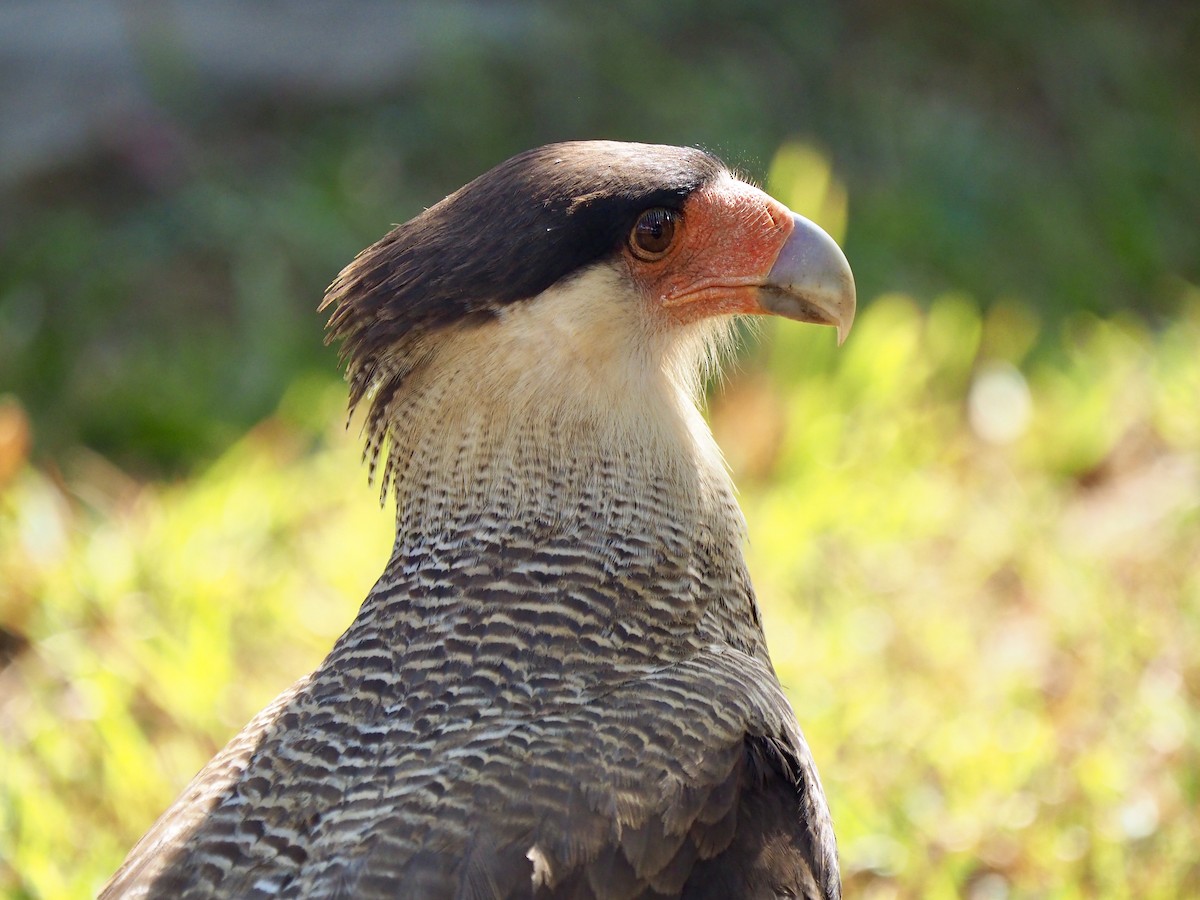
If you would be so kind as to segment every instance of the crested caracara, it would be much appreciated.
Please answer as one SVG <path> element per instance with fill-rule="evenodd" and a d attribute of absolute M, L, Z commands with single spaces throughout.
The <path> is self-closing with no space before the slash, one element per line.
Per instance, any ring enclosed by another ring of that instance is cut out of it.
<path fill-rule="evenodd" d="M 322 664 L 269 705 L 207 765 L 132 851 L 101 896 L 195 898 L 838 897 L 840 886 L 833 829 L 812 757 L 772 668 L 742 550 L 744 523 L 722 458 L 696 405 L 704 378 L 738 314 L 772 314 L 849 330 L 856 306 L 853 279 L 843 254 L 826 234 L 697 149 L 605 142 L 549 145 L 511 158 L 395 230 L 354 259 L 328 290 L 329 336 L 340 343 L 353 403 L 365 405 L 368 458 L 396 499 L 397 533 L 391 557 L 357 617 Z"/>

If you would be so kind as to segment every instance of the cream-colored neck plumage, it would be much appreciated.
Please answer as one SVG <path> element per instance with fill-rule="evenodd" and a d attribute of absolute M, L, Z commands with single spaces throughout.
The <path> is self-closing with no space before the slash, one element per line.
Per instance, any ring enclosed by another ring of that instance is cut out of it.
<path fill-rule="evenodd" d="M 596 615 L 674 622 L 692 645 L 719 638 L 766 659 L 741 550 L 745 527 L 725 465 L 696 404 L 705 365 L 711 364 L 721 326 L 707 323 L 681 327 L 660 324 L 614 267 L 597 266 L 528 303 L 511 305 L 495 321 L 445 334 L 390 404 L 391 445 L 387 450 L 397 503 L 397 538 L 389 571 L 381 583 L 389 594 L 406 572 L 436 554 L 440 566 L 425 571 L 458 585 L 476 564 L 532 566 L 540 571 L 538 585 L 524 589 L 523 604 L 556 603 L 555 593 L 593 584 L 601 571 L 622 583 Z M 441 589 L 408 587 L 410 606 Z M 455 603 L 473 603 L 472 594 L 454 588 Z"/>
<path fill-rule="evenodd" d="M 443 334 L 427 362 L 412 374 L 390 408 L 390 457 L 401 541 L 406 529 L 418 525 L 427 532 L 439 515 L 452 515 L 457 522 L 498 506 L 531 514 L 568 515 L 577 508 L 580 493 L 595 494 L 598 480 L 619 475 L 631 485 L 663 485 L 676 506 L 670 513 L 687 518 L 716 502 L 724 509 L 732 490 L 721 456 L 696 405 L 705 368 L 712 365 L 722 325 L 709 322 L 666 328 L 653 317 L 613 267 L 601 265 L 535 299 L 503 309 L 497 320 Z"/>

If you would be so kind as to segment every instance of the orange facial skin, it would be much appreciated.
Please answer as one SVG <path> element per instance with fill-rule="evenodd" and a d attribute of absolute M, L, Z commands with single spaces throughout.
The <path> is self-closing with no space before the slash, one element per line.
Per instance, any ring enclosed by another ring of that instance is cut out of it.
<path fill-rule="evenodd" d="M 731 178 L 692 193 L 678 216 L 673 244 L 663 257 L 650 261 L 638 258 L 628 246 L 623 253 L 635 282 L 641 286 L 648 300 L 655 303 L 674 323 L 687 324 L 710 316 L 765 313 L 758 303 L 758 288 L 764 284 L 782 248 L 795 227 L 789 209 L 760 190 Z"/>

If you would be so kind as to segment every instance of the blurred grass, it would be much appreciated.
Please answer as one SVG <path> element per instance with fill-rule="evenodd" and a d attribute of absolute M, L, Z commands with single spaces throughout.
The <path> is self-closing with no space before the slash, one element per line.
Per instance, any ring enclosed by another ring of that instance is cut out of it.
<path fill-rule="evenodd" d="M 778 666 L 818 757 L 835 812 L 851 896 L 956 897 L 1189 897 L 1200 891 L 1200 779 L 1200 572 L 1200 367 L 1188 349 L 1200 339 L 1200 307 L 1157 339 L 1134 326 L 1099 320 L 1078 323 L 1064 355 L 1028 369 L 1029 417 L 1010 443 L 989 443 L 972 424 L 973 399 L 997 376 L 1022 377 L 941 338 L 947 320 L 985 345 L 1000 337 L 956 298 L 942 298 L 923 316 L 906 298 L 894 297 L 870 307 L 842 360 L 811 364 L 813 336 L 780 329 L 771 348 L 770 371 L 804 372 L 781 391 L 776 380 L 761 383 L 781 421 L 763 480 L 750 482 L 742 499 L 752 526 L 751 560 Z"/>
<path fill-rule="evenodd" d="M 1031 319 L 1016 311 L 984 317 L 960 297 L 942 296 L 924 312 L 907 296 L 884 297 L 868 307 L 842 352 L 823 330 L 781 325 L 716 400 L 711 418 L 741 486 L 751 532 L 750 559 L 777 664 L 821 767 L 839 831 L 850 897 L 1186 897 L 1200 892 L 1200 656 L 1200 354 L 1200 292 L 1194 292 L 1183 316 L 1158 334 L 1124 321 L 1081 317 L 1054 358 L 1024 359 Z M 278 411 L 197 476 L 178 483 L 136 483 L 93 455 L 78 456 L 63 475 L 24 464 L 0 498 L 0 617 L 8 663 L 0 678 L 3 790 L 0 806 L 0 893 L 8 897 L 80 897 L 94 890 L 195 770 L 270 697 L 315 664 L 351 617 L 388 553 L 391 521 L 364 484 L 355 440 L 340 429 L 342 391 L 324 381 L 300 381 Z"/>

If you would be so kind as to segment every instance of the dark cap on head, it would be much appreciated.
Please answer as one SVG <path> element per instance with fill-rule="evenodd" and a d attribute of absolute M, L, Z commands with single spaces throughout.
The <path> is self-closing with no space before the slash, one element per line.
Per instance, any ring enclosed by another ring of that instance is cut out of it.
<path fill-rule="evenodd" d="M 559 280 L 617 251 L 641 211 L 656 206 L 679 209 L 687 196 L 725 170 L 721 161 L 698 149 L 603 141 L 550 144 L 510 158 L 399 227 L 358 255 L 329 288 L 322 308 L 333 306 L 327 338 L 340 341 L 351 374 L 351 401 L 356 403 L 383 372 L 396 375 L 394 366 L 383 364 L 413 339 L 446 325 L 490 319 L 502 305 L 536 297 Z"/>

